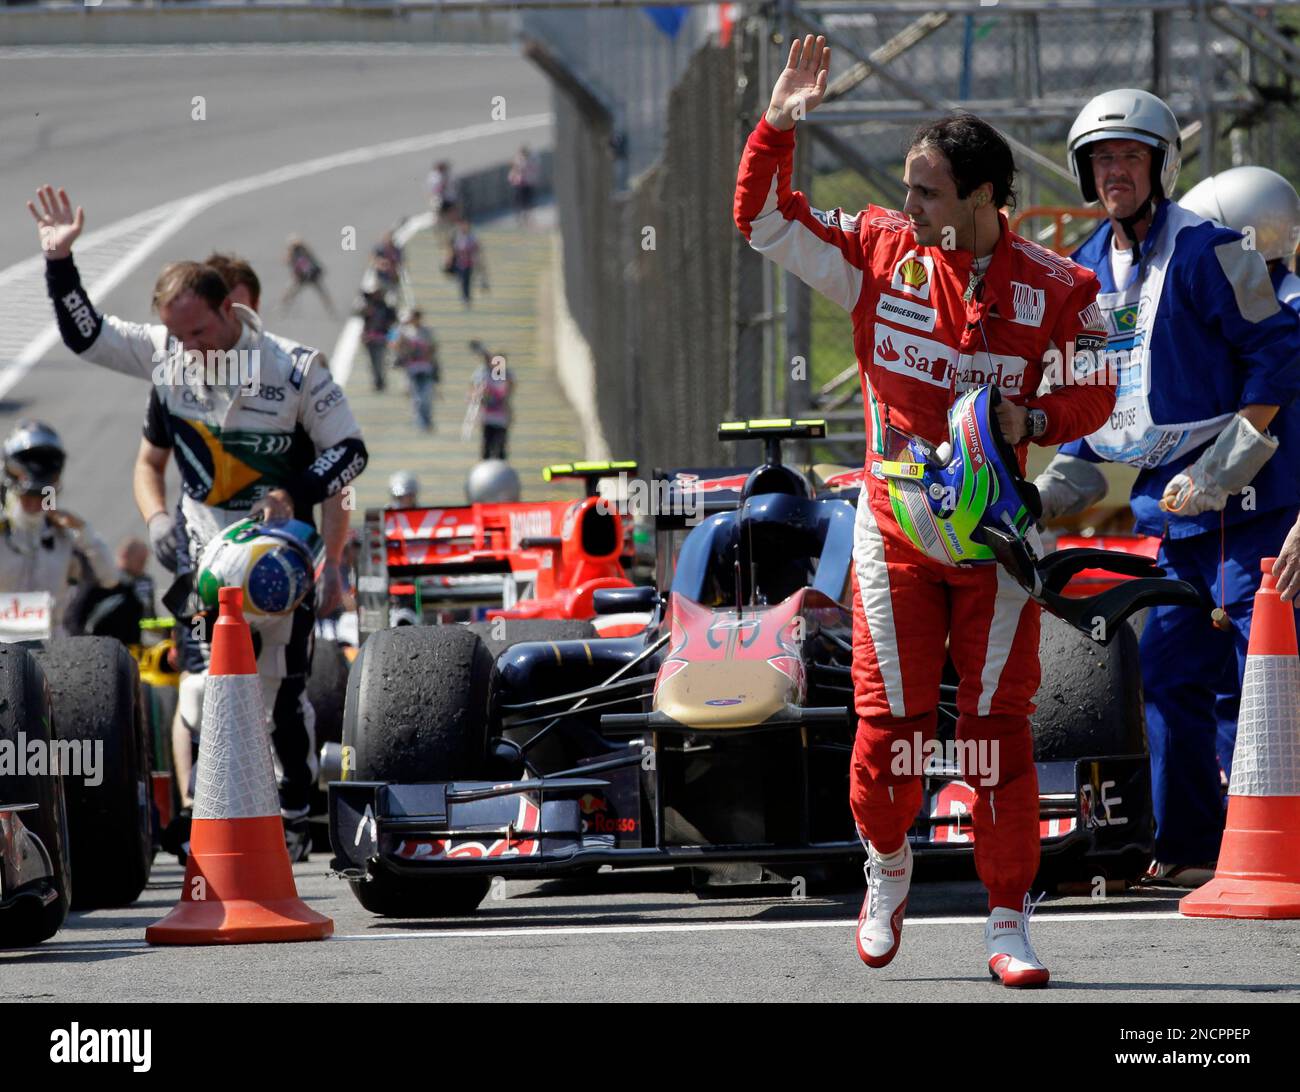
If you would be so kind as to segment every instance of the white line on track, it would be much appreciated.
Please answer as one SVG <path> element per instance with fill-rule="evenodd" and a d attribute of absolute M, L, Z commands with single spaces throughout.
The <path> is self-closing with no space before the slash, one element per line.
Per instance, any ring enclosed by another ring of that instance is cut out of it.
<path fill-rule="evenodd" d="M 623 925 L 497 927 L 333 935 L 329 940 L 379 942 L 425 940 L 458 940 L 577 935 L 613 935 L 714 932 L 781 931 L 815 929 L 852 929 L 857 919 L 846 919 L 775 922 L 744 920 L 728 922 L 690 922 Z M 1034 914 L 1033 925 L 1072 924 L 1118 921 L 1141 921 L 1198 920 L 1184 917 L 1176 911 L 1107 911 L 1066 914 Z M 51 949 L 67 952 L 141 949 L 151 947 L 142 940 L 49 942 L 28 951 Z M 982 925 L 987 919 L 983 914 L 908 919 L 908 929 L 931 926 Z"/>
<path fill-rule="evenodd" d="M 314 158 L 234 180 L 127 217 L 83 237 L 75 248 L 83 274 L 91 283 L 90 297 L 101 300 L 164 242 L 201 213 L 223 201 L 338 168 L 369 164 L 378 159 L 415 153 L 478 138 L 544 127 L 553 121 L 548 112 L 359 147 Z M 16 336 L 20 346 L 7 366 L 0 368 L 0 398 L 4 397 L 60 339 L 43 288 L 43 258 L 39 254 L 0 271 L 0 329 L 9 331 L 7 336 L 0 334 L 0 361 L 10 355 L 4 351 Z"/>
<path fill-rule="evenodd" d="M 328 358 L 330 371 L 340 388 L 346 386 L 352 370 L 355 355 L 360 343 L 363 330 L 363 319 L 354 315 L 346 320 L 341 330 L 332 352 Z"/>

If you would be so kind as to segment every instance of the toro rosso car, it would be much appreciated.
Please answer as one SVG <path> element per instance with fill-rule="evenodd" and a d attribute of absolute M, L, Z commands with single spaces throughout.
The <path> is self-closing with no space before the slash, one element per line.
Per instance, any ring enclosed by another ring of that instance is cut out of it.
<path fill-rule="evenodd" d="M 585 483 L 585 497 L 571 501 L 476 503 L 464 506 L 369 509 L 366 513 L 358 564 L 358 606 L 360 639 L 390 626 L 487 619 L 592 619 L 594 593 L 602 588 L 631 588 L 632 525 L 596 492 L 599 478 L 637 473 L 634 461 L 564 463 L 543 469 L 544 481 L 575 477 Z M 604 631 L 629 622 L 601 618 Z M 646 614 L 629 620 L 637 631 L 649 620 Z"/>
<path fill-rule="evenodd" d="M 509 621 L 498 652 L 465 626 L 395 628 L 371 635 L 350 674 L 345 714 L 343 775 L 328 789 L 334 864 L 366 908 L 388 916 L 467 913 L 484 897 L 492 876 L 539 878 L 610 867 L 683 866 L 704 884 L 765 882 L 859 863 L 863 853 L 848 807 L 849 762 L 853 741 L 850 586 L 854 513 L 862 472 L 804 474 L 782 463 L 781 442 L 823 437 L 822 422 L 766 421 L 726 424 L 719 438 L 765 442 L 760 466 L 665 473 L 669 497 L 704 499 L 693 527 L 671 511 L 659 516 L 659 588 L 602 588 L 591 599 L 597 616 L 647 610 L 651 622 L 633 636 L 510 641 Z M 1043 682 L 1033 719 L 1045 878 L 1135 877 L 1149 861 L 1153 831 L 1136 638 L 1122 616 L 1151 591 L 1158 571 L 1139 558 L 1119 597 L 1103 603 L 1110 626 L 1104 646 L 1058 616 L 1044 613 L 1041 648 Z M 956 678 L 950 667 L 942 689 L 938 738 L 923 767 L 924 801 L 909 836 L 918 856 L 970 856 L 972 791 L 953 759 Z M 1087 549 L 1044 568 L 1042 598 L 1051 599 L 1073 572 L 1100 561 Z"/>

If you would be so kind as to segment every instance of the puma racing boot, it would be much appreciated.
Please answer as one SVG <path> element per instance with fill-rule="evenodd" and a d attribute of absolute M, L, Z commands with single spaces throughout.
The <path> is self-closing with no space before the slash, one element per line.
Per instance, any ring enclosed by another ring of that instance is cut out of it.
<path fill-rule="evenodd" d="M 1000 906 L 994 908 L 986 923 L 985 938 L 990 976 L 1001 981 L 1004 986 L 1019 988 L 1045 986 L 1049 980 L 1049 972 L 1036 955 L 1029 939 L 1028 924 L 1035 905 L 1026 894 L 1021 912 Z"/>
<path fill-rule="evenodd" d="M 902 848 L 888 856 L 881 856 L 873 845 L 869 847 L 868 860 L 864 870 L 867 877 L 867 890 L 857 927 L 856 940 L 858 954 L 868 966 L 879 968 L 890 963 L 898 951 L 912 874 L 913 860 L 911 847 L 905 839 Z"/>

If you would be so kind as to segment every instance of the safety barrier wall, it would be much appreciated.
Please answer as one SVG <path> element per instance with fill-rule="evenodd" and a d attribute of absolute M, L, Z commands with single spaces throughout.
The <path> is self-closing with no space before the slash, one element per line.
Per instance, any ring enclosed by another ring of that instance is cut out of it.
<path fill-rule="evenodd" d="M 510 164 L 499 164 L 457 176 L 458 198 L 471 220 L 475 221 L 508 211 L 513 207 L 513 192 L 508 180 Z M 551 194 L 555 155 L 550 151 L 534 151 L 538 169 L 538 181 L 535 194 L 540 198 L 546 198 Z"/>
<path fill-rule="evenodd" d="M 737 156 L 735 106 L 736 63 L 732 48 L 720 45 L 699 11 L 689 14 L 676 36 L 667 34 L 644 13 L 569 13 L 524 16 L 525 39 L 580 83 L 576 89 L 555 81 L 555 194 L 562 235 L 565 302 L 593 360 L 597 414 L 611 455 L 636 458 L 643 467 L 717 463 L 730 457 L 715 440 L 717 423 L 736 409 L 733 267 L 739 237 L 732 223 L 731 202 Z"/>

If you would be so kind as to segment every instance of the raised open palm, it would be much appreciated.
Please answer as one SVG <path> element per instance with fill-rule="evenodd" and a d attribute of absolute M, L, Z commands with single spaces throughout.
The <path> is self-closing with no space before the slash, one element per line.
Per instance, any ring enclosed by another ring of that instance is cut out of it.
<path fill-rule="evenodd" d="M 66 191 L 46 185 L 37 190 L 39 209 L 30 200 L 25 204 L 37 223 L 41 248 L 47 258 L 67 258 L 71 253 L 73 244 L 82 232 L 84 225 L 84 211 L 79 205 L 74 213 Z"/>
<path fill-rule="evenodd" d="M 826 92 L 831 50 L 825 43 L 825 37 L 808 35 L 802 40 L 797 39 L 792 43 L 787 65 L 776 82 L 766 117 L 768 122 L 779 129 L 788 130 L 821 103 Z"/>

